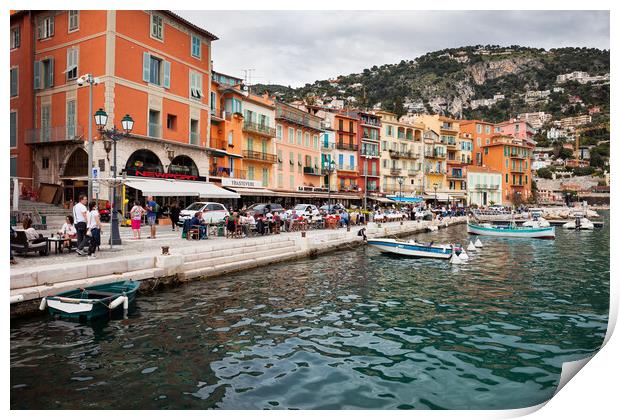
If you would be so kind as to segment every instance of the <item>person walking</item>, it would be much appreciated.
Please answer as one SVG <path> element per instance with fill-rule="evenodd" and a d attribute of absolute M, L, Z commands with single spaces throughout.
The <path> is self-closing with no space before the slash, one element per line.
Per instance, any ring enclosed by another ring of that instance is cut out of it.
<path fill-rule="evenodd" d="M 175 201 L 171 204 L 170 211 L 170 215 L 172 226 L 172 230 L 174 231 L 179 229 L 178 224 L 181 210 L 176 201 Z"/>
<path fill-rule="evenodd" d="M 98 207 L 96 201 L 91 201 L 89 204 L 89 211 L 87 217 L 87 233 L 90 237 L 90 240 L 88 252 L 88 259 L 96 259 L 95 250 L 100 246 L 101 240 L 101 227 L 100 216 L 98 211 Z"/>
<path fill-rule="evenodd" d="M 132 231 L 134 240 L 141 239 L 141 222 L 143 215 L 146 213 L 145 209 L 141 205 L 139 201 L 134 201 L 134 205 L 130 211 L 131 223 Z"/>
<path fill-rule="evenodd" d="M 86 235 L 87 227 L 87 216 L 88 210 L 86 206 L 87 202 L 87 197 L 83 194 L 79 196 L 79 201 L 74 205 L 73 210 L 73 215 L 75 223 L 76 232 L 77 238 L 77 244 L 76 253 L 82 256 L 87 254 L 82 249 L 89 243 L 89 239 Z"/>
<path fill-rule="evenodd" d="M 156 224 L 158 205 L 154 200 L 152 196 L 148 196 L 146 204 L 147 216 L 147 222 L 150 227 L 150 234 L 149 239 L 156 239 Z"/>

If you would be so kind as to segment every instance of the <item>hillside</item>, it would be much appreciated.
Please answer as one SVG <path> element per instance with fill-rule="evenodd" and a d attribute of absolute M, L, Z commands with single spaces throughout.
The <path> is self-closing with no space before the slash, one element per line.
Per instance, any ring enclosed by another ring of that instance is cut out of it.
<path fill-rule="evenodd" d="M 320 101 L 327 103 L 334 99 L 344 100 L 346 105 L 364 108 L 380 107 L 402 114 L 409 110 L 419 112 L 442 113 L 456 117 L 471 118 L 481 118 L 491 121 L 500 121 L 524 112 L 544 111 L 553 114 L 556 118 L 584 113 L 590 106 L 600 106 L 603 115 L 609 114 L 609 82 L 601 81 L 582 84 L 576 81 L 557 83 L 556 76 L 577 71 L 587 72 L 591 76 L 600 76 L 610 73 L 610 51 L 587 48 L 562 48 L 548 50 L 515 46 L 508 47 L 492 46 L 471 46 L 455 49 L 447 49 L 426 54 L 414 60 L 404 60 L 397 64 L 388 64 L 364 69 L 361 73 L 337 76 L 329 80 L 317 81 L 300 88 L 292 88 L 279 85 L 253 85 L 253 91 L 268 91 L 285 101 L 299 100 Z M 578 96 L 583 103 L 571 104 L 571 96 Z"/>

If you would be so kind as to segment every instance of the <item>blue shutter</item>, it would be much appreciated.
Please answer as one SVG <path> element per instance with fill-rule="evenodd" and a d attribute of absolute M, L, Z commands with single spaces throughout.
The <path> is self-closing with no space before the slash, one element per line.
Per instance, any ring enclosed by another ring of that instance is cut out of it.
<path fill-rule="evenodd" d="M 41 64 L 39 61 L 35 61 L 34 64 L 34 89 L 40 89 L 41 83 L 41 76 L 40 72 L 41 68 Z"/>
<path fill-rule="evenodd" d="M 54 59 L 52 58 L 50 59 L 49 60 L 49 64 L 48 68 L 49 72 L 48 76 L 49 78 L 49 87 L 53 87 L 54 85 Z"/>
<path fill-rule="evenodd" d="M 10 115 L 10 147 L 15 147 L 17 146 L 16 135 L 16 123 L 17 125 L 16 118 L 16 112 L 11 112 Z"/>
<path fill-rule="evenodd" d="M 344 163 L 343 164 L 344 160 L 344 156 L 341 154 L 339 154 L 339 166 L 342 167 Z"/>
<path fill-rule="evenodd" d="M 350 158 L 350 165 L 351 169 L 353 169 L 355 165 L 355 159 L 353 155 L 351 155 Z"/>
<path fill-rule="evenodd" d="M 165 88 L 170 88 L 170 69 L 171 65 L 169 61 L 164 61 L 164 67 L 163 86 Z"/>
<path fill-rule="evenodd" d="M 148 82 L 150 81 L 150 55 L 148 52 L 144 52 L 146 53 L 143 53 L 143 81 Z"/>

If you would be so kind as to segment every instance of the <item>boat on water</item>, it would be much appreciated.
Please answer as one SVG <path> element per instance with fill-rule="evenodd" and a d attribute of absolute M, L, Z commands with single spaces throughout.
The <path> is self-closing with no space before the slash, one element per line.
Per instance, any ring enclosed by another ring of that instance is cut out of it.
<path fill-rule="evenodd" d="M 574 213 L 575 219 L 566 223 L 562 225 L 564 229 L 585 230 L 594 230 L 594 224 L 590 220 L 585 217 L 583 213 Z"/>
<path fill-rule="evenodd" d="M 555 227 L 537 227 L 517 226 L 513 223 L 507 226 L 497 225 L 492 225 L 488 223 L 482 224 L 476 224 L 468 221 L 467 226 L 467 230 L 469 234 L 490 236 L 507 237 L 535 238 L 538 239 L 555 239 Z"/>
<path fill-rule="evenodd" d="M 419 243 L 414 240 L 407 241 L 396 239 L 384 238 L 386 239 L 368 239 L 367 244 L 378 249 L 382 252 L 404 256 L 424 258 L 430 258 L 449 259 L 452 255 L 453 249 L 460 252 L 461 248 L 459 247 L 455 247 L 450 244 Z"/>
<path fill-rule="evenodd" d="M 121 308 L 128 309 L 129 306 L 135 299 L 136 294 L 140 285 L 139 281 L 128 280 L 84 288 L 75 289 L 56 295 L 43 298 L 39 309 L 44 310 L 47 308 L 50 314 L 66 318 L 89 320 L 96 317 L 107 316 L 113 311 Z"/>
<path fill-rule="evenodd" d="M 543 217 L 543 213 L 542 209 L 538 208 L 532 208 L 529 213 L 530 219 L 525 221 L 521 226 L 527 227 L 540 228 L 547 227 L 551 226 L 549 222 Z"/>

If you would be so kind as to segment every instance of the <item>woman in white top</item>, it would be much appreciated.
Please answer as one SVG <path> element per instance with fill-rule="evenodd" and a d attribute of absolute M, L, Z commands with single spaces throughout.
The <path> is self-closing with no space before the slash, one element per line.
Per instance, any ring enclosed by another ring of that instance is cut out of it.
<path fill-rule="evenodd" d="M 134 205 L 130 211 L 132 232 L 133 232 L 133 239 L 141 239 L 140 236 L 141 221 L 143 216 L 147 211 L 141 206 L 139 201 L 134 201 Z"/>
<path fill-rule="evenodd" d="M 88 258 L 92 259 L 96 258 L 94 254 L 95 254 L 95 250 L 100 244 L 101 225 L 100 220 L 97 203 L 95 201 L 91 201 L 88 207 L 89 211 L 87 215 L 87 236 L 90 232 L 90 242 L 88 252 Z"/>
<path fill-rule="evenodd" d="M 66 217 L 66 220 L 62 227 L 58 232 L 59 236 L 64 239 L 65 239 L 64 244 L 65 247 L 69 248 L 71 244 L 71 240 L 77 238 L 77 231 L 74 225 L 74 217 L 70 215 Z"/>

